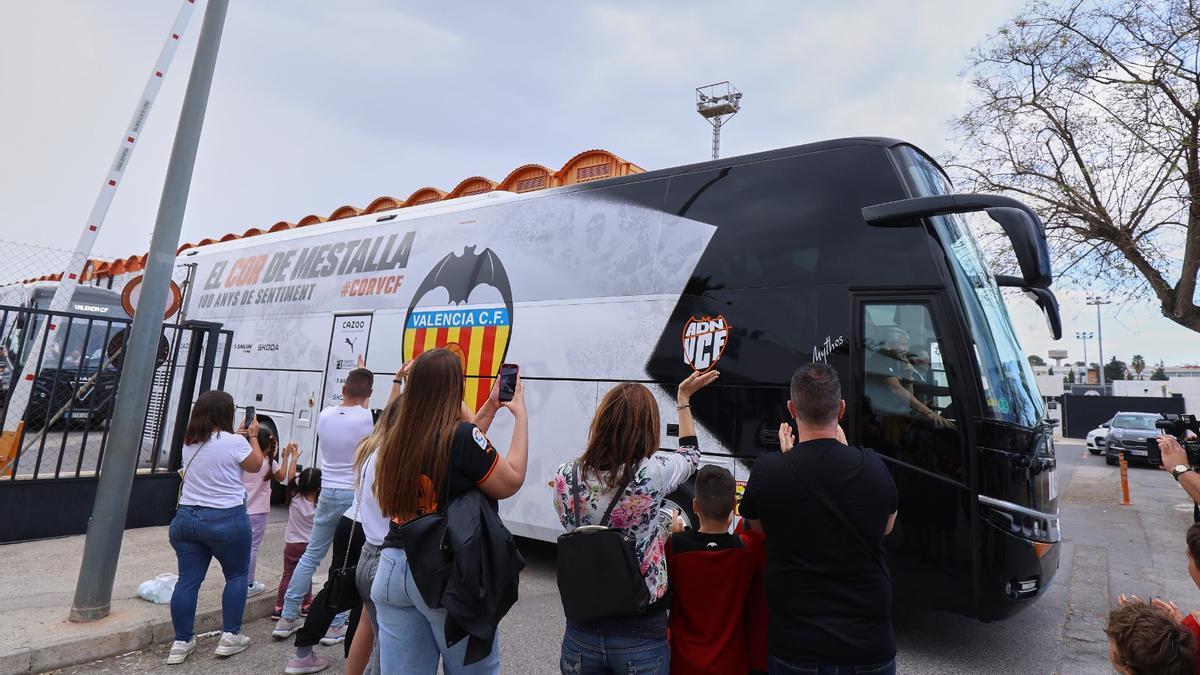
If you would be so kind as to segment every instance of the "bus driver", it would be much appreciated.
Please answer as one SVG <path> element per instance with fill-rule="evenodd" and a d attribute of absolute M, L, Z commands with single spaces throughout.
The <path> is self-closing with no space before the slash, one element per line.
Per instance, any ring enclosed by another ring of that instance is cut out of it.
<path fill-rule="evenodd" d="M 878 349 L 868 351 L 866 357 L 866 392 L 875 413 L 887 416 L 903 415 L 910 416 L 913 411 L 928 419 L 938 428 L 948 427 L 950 423 L 914 395 L 913 383 L 916 376 L 913 365 L 909 359 L 909 335 L 901 328 L 890 326 L 881 329 L 881 343 Z"/>

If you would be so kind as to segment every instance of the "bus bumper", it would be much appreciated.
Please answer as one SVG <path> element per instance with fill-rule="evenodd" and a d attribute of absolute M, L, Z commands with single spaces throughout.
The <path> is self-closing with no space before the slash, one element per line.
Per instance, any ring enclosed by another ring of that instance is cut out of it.
<path fill-rule="evenodd" d="M 1047 590 L 1058 569 L 1062 542 L 1048 543 L 1038 542 L 1006 532 L 981 518 L 981 574 L 976 616 L 983 621 L 996 621 L 1012 616 L 1030 605 Z"/>

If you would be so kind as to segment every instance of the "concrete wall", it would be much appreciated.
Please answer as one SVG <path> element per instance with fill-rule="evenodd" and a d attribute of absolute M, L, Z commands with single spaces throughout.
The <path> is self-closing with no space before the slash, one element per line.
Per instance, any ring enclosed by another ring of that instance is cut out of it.
<path fill-rule="evenodd" d="M 1064 394 L 1063 375 L 1056 372 L 1054 375 L 1042 374 L 1035 375 L 1037 385 L 1042 395 L 1054 397 L 1060 396 Z"/>

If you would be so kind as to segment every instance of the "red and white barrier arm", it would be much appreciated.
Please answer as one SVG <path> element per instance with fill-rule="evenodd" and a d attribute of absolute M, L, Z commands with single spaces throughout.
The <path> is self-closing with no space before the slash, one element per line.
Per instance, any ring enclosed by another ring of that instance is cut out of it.
<path fill-rule="evenodd" d="M 111 166 L 54 295 L 49 308 L 51 312 L 63 312 L 68 308 L 117 189 L 121 182 L 161 87 L 162 83 L 193 13 L 195 0 L 182 0 L 180 8 L 121 141 Z M 44 321 L 34 340 L 31 352 L 25 360 L 25 369 L 9 396 L 9 402 L 3 426 L 4 431 L 14 431 L 24 414 L 36 374 L 32 370 L 39 362 L 43 344 L 54 344 L 59 326 L 55 321 Z M 47 340 L 43 338 L 45 330 L 52 332 Z"/>

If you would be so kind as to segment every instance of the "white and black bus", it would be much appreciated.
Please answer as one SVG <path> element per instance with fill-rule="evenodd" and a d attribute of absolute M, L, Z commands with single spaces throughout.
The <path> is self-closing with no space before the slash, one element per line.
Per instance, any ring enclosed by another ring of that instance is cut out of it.
<path fill-rule="evenodd" d="M 187 317 L 219 322 L 235 332 L 226 386 L 240 405 L 253 405 L 276 424 L 282 438 L 318 453 L 314 419 L 321 407 L 336 402 L 344 375 L 361 355 L 377 375 L 376 406 L 381 405 L 398 365 L 424 350 L 454 342 L 467 359 L 469 403 L 481 403 L 501 362 L 520 363 L 532 425 L 527 485 L 501 509 L 515 534 L 552 541 L 561 531 L 548 482 L 556 466 L 581 452 L 596 403 L 608 388 L 625 379 L 648 383 L 663 402 L 664 445 L 669 446 L 674 386 L 692 369 L 718 367 L 723 377 L 692 400 L 706 462 L 726 466 L 742 481 L 760 453 L 777 451 L 790 373 L 801 363 L 822 359 L 839 370 L 849 408 L 844 428 L 851 442 L 876 448 L 892 470 L 900 495 L 899 522 L 887 545 L 898 601 L 990 619 L 1008 617 L 1040 595 L 1054 576 L 1059 560 L 1058 498 L 1050 423 L 998 287 L 1023 287 L 1059 329 L 1043 227 L 1032 211 L 1012 199 L 954 193 L 943 171 L 918 148 L 891 139 L 859 138 L 825 142 L 524 194 L 499 192 L 366 215 L 186 250 L 179 263 L 195 265 Z M 986 211 L 1005 228 L 1020 262 L 1021 276 L 993 277 L 960 213 Z M 882 382 L 897 369 L 920 406 L 897 399 Z M 672 497 L 685 508 L 691 501 L 685 489 Z M 508 438 L 502 417 L 491 436 Z"/>

